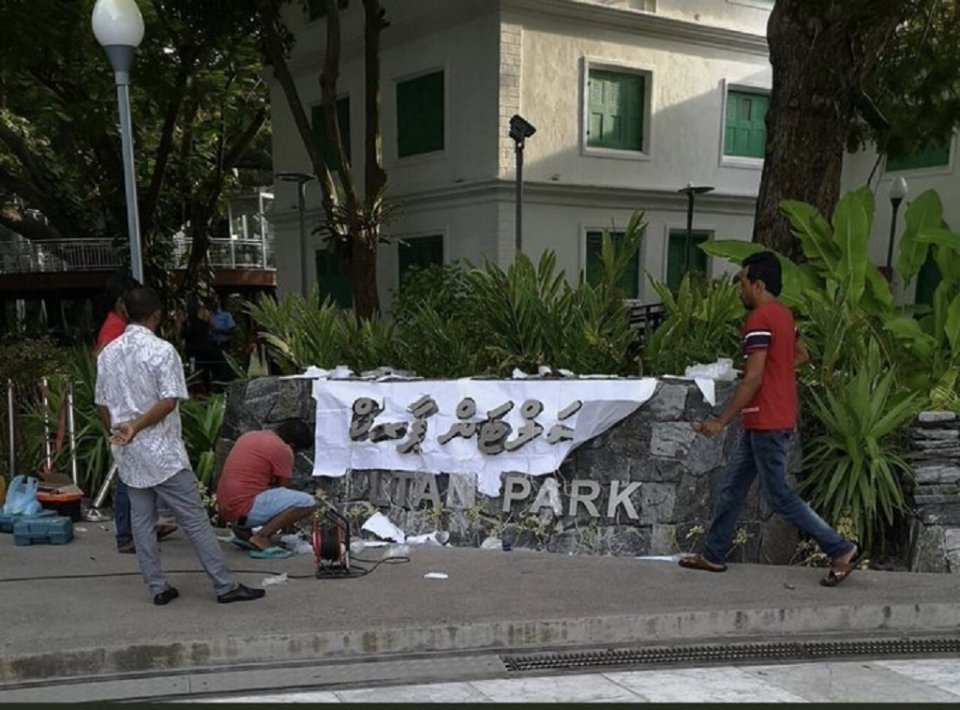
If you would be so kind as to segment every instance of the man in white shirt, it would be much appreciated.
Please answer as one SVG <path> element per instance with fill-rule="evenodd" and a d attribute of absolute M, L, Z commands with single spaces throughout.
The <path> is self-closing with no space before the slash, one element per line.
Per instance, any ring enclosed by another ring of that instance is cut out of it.
<path fill-rule="evenodd" d="M 178 524 L 190 540 L 204 569 L 213 582 L 219 603 L 254 600 L 264 596 L 264 590 L 249 588 L 236 582 L 228 568 L 199 497 L 198 484 L 182 441 L 178 402 L 188 398 L 181 359 L 173 346 L 154 334 L 162 318 L 161 301 L 152 288 L 136 288 L 124 295 L 130 322 L 123 334 L 107 345 L 98 356 L 95 398 L 99 413 L 111 435 L 112 452 L 121 479 L 128 487 L 131 506 L 132 532 L 141 573 L 157 605 L 165 605 L 180 595 L 170 584 L 160 564 L 159 547 L 154 530 L 157 503 L 161 501 L 171 509 Z"/>

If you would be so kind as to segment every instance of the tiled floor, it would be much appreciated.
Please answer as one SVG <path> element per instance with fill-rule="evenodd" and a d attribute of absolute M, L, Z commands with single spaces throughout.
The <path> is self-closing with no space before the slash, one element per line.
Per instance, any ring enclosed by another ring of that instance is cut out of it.
<path fill-rule="evenodd" d="M 717 702 L 960 702 L 960 659 L 818 662 L 802 664 L 651 670 L 514 678 L 415 685 L 386 686 L 332 691 L 277 693 L 202 699 L 215 702 L 487 702 Z"/>

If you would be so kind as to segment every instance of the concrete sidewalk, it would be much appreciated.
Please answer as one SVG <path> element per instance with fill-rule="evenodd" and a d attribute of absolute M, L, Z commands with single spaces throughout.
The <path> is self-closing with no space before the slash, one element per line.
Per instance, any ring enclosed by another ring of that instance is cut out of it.
<path fill-rule="evenodd" d="M 821 569 L 733 564 L 724 575 L 685 570 L 672 563 L 623 558 L 562 556 L 515 549 L 510 552 L 412 546 L 409 564 L 383 564 L 367 576 L 355 579 L 317 579 L 311 554 L 278 561 L 253 560 L 225 543 L 228 560 L 242 582 L 257 587 L 272 573 L 288 573 L 288 582 L 269 586 L 265 600 L 221 606 L 181 532 L 162 544 L 164 563 L 182 596 L 166 607 L 155 607 L 139 577 L 135 556 L 116 554 L 110 524 L 83 522 L 71 544 L 15 547 L 11 535 L 0 536 L 0 691 L 38 681 L 72 680 L 271 663 L 340 662 L 396 658 L 418 654 L 474 653 L 732 640 L 867 636 L 880 633 L 953 636 L 960 627 L 960 576 L 869 571 L 855 573 L 837 589 L 820 587 Z M 445 572 L 447 579 L 425 579 L 428 572 Z M 369 550 L 361 556 L 379 560 L 381 550 Z"/>

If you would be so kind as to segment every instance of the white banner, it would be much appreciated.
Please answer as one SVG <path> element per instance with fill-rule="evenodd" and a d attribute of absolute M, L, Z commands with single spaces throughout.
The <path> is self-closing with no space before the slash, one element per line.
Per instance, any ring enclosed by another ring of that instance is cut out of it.
<path fill-rule="evenodd" d="M 317 404 L 314 475 L 340 477 L 350 469 L 371 469 L 441 473 L 476 473 L 480 492 L 491 497 L 500 494 L 500 472 L 511 471 L 540 475 L 556 471 L 571 449 L 600 434 L 631 413 L 651 397 L 657 387 L 657 378 L 634 379 L 452 380 L 373 381 L 316 379 L 312 390 Z"/>

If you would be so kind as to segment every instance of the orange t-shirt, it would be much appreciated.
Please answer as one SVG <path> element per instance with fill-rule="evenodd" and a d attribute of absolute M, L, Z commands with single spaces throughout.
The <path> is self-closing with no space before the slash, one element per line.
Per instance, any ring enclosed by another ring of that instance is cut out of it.
<path fill-rule="evenodd" d="M 294 459 L 293 449 L 272 430 L 247 432 L 239 437 L 225 460 L 219 480 L 216 493 L 219 512 L 225 520 L 233 522 L 248 514 L 257 495 L 270 487 L 274 479 L 287 479 L 291 478 Z"/>

